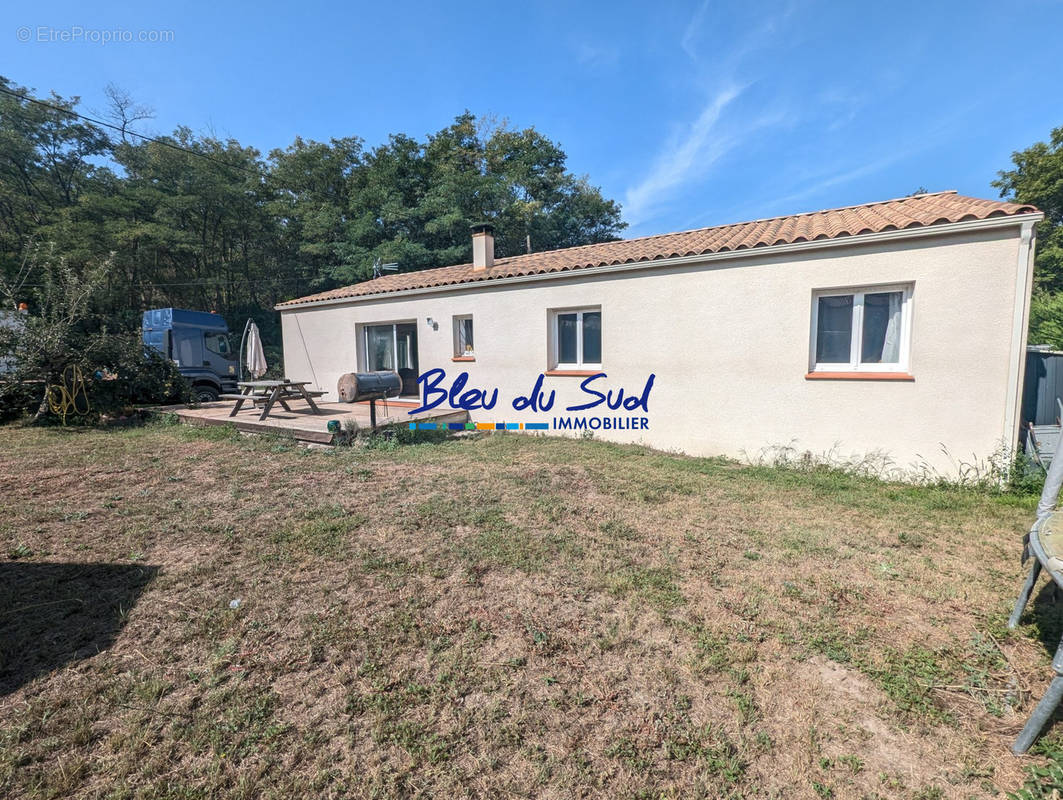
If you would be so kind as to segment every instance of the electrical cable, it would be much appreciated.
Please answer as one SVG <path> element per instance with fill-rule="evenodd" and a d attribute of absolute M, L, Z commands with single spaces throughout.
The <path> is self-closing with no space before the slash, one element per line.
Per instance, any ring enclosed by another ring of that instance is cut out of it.
<path fill-rule="evenodd" d="M 112 129 L 126 135 L 134 136 L 139 138 L 186 154 L 195 156 L 227 168 L 239 170 L 258 177 L 262 177 L 262 173 L 234 164 L 228 163 L 196 151 L 165 140 L 132 131 L 104 121 L 87 116 L 66 108 L 19 93 L 5 87 L 0 86 L 0 92 L 27 102 L 76 117 L 90 123 Z"/>

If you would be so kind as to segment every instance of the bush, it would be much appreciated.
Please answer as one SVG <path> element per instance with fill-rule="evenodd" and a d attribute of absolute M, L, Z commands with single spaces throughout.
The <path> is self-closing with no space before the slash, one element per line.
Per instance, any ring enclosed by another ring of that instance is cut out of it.
<path fill-rule="evenodd" d="M 41 397 L 41 388 L 39 384 L 16 381 L 3 382 L 0 377 L 0 422 L 6 422 L 34 412 L 39 404 Z"/>
<path fill-rule="evenodd" d="M 69 412 L 83 418 L 123 411 L 135 404 L 185 401 L 191 392 L 176 366 L 153 351 L 146 351 L 133 315 L 127 315 L 129 327 L 112 330 L 116 315 L 101 312 L 97 303 L 111 270 L 111 259 L 77 270 L 53 243 L 28 242 L 22 263 L 12 279 L 0 274 L 0 295 L 12 309 L 16 299 L 26 296 L 30 306 L 0 327 L 0 363 L 5 367 L 4 384 L 0 384 L 0 414 L 15 415 L 27 408 L 27 391 L 36 393 L 35 401 L 30 394 L 29 407 L 37 406 L 39 420 L 53 402 L 63 409 L 58 415 L 65 421 Z"/>
<path fill-rule="evenodd" d="M 190 387 L 175 365 L 156 351 L 144 347 L 139 334 L 103 332 L 93 336 L 82 366 L 86 380 L 88 396 L 93 410 L 97 414 L 118 412 L 135 405 L 186 402 L 190 396 Z"/>
<path fill-rule="evenodd" d="M 1036 495 L 1042 492 L 1045 480 L 1045 470 L 1035 463 L 1029 456 L 1022 452 L 1018 452 L 1013 460 L 1006 485 L 1008 491 L 1017 494 L 1029 494 Z"/>
<path fill-rule="evenodd" d="M 7 420 L 38 411 L 47 386 L 53 387 L 51 396 L 59 396 L 65 391 L 79 399 L 72 401 L 69 413 L 83 422 L 91 422 L 103 415 L 122 414 L 137 405 L 186 402 L 190 396 L 190 387 L 175 365 L 153 350 L 144 347 L 138 334 L 101 331 L 86 338 L 84 349 L 71 357 L 66 367 L 56 376 L 47 381 L 12 377 L 6 384 L 0 384 L 0 420 Z M 71 383 L 75 368 L 84 382 L 84 393 Z M 47 416 L 60 416 L 49 410 Z"/>

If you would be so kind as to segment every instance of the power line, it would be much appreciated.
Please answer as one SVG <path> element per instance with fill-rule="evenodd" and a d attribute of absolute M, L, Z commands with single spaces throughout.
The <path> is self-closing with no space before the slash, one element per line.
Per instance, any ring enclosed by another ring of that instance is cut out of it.
<path fill-rule="evenodd" d="M 261 178 L 260 173 L 238 165 L 228 163 L 191 149 L 180 146 L 168 141 L 138 133 L 134 131 L 125 129 L 113 124 L 87 116 L 66 108 L 19 93 L 0 85 L 0 92 L 27 102 L 76 117 L 85 121 L 111 129 L 123 134 L 127 134 L 186 154 L 198 157 L 215 164 L 228 168 L 238 170 Z"/>

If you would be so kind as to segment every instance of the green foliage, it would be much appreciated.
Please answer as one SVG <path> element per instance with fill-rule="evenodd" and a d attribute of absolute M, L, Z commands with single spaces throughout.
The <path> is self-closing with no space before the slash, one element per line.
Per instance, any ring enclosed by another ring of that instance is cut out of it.
<path fill-rule="evenodd" d="M 101 289 L 105 273 L 105 266 L 88 267 L 79 273 L 64 256 L 57 254 L 54 243 L 44 246 L 36 243 L 27 247 L 17 270 L 9 277 L 0 274 L 0 297 L 13 320 L 0 329 L 0 356 L 6 364 L 4 380 L 0 385 L 0 404 L 9 409 L 22 402 L 28 386 L 35 387 L 42 411 L 44 407 L 44 387 L 56 382 L 68 366 L 82 366 L 84 360 L 85 324 L 93 299 Z M 25 313 L 17 310 L 20 296 L 32 300 L 33 308 Z"/>
<path fill-rule="evenodd" d="M 1007 491 L 1015 495 L 1028 495 L 1039 496 L 1043 489 L 1045 477 L 1045 470 L 1034 462 L 1032 458 L 1024 453 L 1020 452 L 1016 454 L 1008 474 L 1008 478 L 1006 486 Z"/>
<path fill-rule="evenodd" d="M 1035 764 L 1027 768 L 1027 776 L 1022 788 L 1018 792 L 1006 794 L 1009 800 L 1056 800 L 1063 792 L 1063 751 L 1056 742 L 1047 742 L 1043 740 L 1035 746 L 1035 752 L 1047 756 L 1048 762 L 1044 765 Z"/>
<path fill-rule="evenodd" d="M 938 653 L 920 646 L 914 646 L 905 651 L 888 650 L 882 663 L 861 663 L 861 669 L 875 680 L 900 709 L 939 722 L 948 722 L 950 717 L 929 691 L 929 687 L 941 682 L 947 674 Z"/>
<path fill-rule="evenodd" d="M 258 322 L 271 366 L 280 367 L 280 322 L 271 307 L 288 298 L 371 277 L 374 261 L 398 262 L 401 272 L 454 264 L 471 259 L 470 224 L 487 220 L 495 224 L 498 256 L 569 246 L 614 239 L 623 228 L 619 206 L 582 178 L 565 170 L 565 152 L 542 134 L 464 112 L 449 126 L 421 140 L 398 134 L 370 151 L 354 136 L 318 143 L 298 138 L 287 148 L 263 154 L 232 139 L 198 135 L 183 126 L 153 142 L 126 136 L 127 125 L 151 115 L 120 90 L 110 87 L 111 117 L 121 124 L 119 137 L 67 113 L 77 109 L 78 98 L 47 97 L 50 107 L 0 93 L 0 281 L 7 309 L 25 301 L 32 305 L 23 330 L 0 325 L 0 359 L 17 349 L 18 376 L 6 376 L 0 391 L 0 415 L 20 412 L 27 404 L 27 381 L 53 381 L 69 363 L 80 363 L 92 373 L 109 364 L 132 386 L 95 386 L 98 402 L 111 408 L 178 388 L 158 363 L 141 364 L 131 356 L 143 309 L 170 306 L 217 311 L 239 332 L 248 316 Z M 104 325 L 116 338 L 113 347 L 95 339 L 99 354 L 72 359 Z M 0 76 L 0 87 L 32 99 L 32 91 Z"/>
<path fill-rule="evenodd" d="M 999 172 L 999 179 L 992 184 L 1008 199 L 1017 202 L 1034 204 L 1045 213 L 1045 219 L 1038 225 L 1035 276 L 1037 288 L 1053 293 L 1063 290 L 1063 126 L 1053 130 L 1048 143 L 1038 142 L 1026 149 L 1012 154 L 1014 169 Z"/>
<path fill-rule="evenodd" d="M 1030 343 L 1048 345 L 1056 349 L 1063 349 L 1063 126 L 1052 130 L 1049 142 L 1038 142 L 1026 149 L 1012 153 L 1013 169 L 999 172 L 999 178 L 992 184 L 1001 191 L 1001 196 L 1016 202 L 1036 205 L 1046 216 L 1038 225 L 1035 264 L 1035 289 L 1030 311 Z"/>
<path fill-rule="evenodd" d="M 420 142 L 405 135 L 393 135 L 386 144 L 365 152 L 359 139 L 346 138 L 326 144 L 297 139 L 290 148 L 271 152 L 271 176 L 279 191 L 274 210 L 291 222 L 289 229 L 298 239 L 297 250 L 314 264 L 315 280 L 349 282 L 368 279 L 375 260 L 399 263 L 400 272 L 459 263 L 471 259 L 470 225 L 487 220 L 495 225 L 497 256 L 523 254 L 528 246 L 540 250 L 611 240 L 623 227 L 618 206 L 581 178 L 566 172 L 564 151 L 532 128 L 514 131 L 506 123 L 480 118 L 466 111 L 451 125 Z"/>
<path fill-rule="evenodd" d="M 132 404 L 182 400 L 188 395 L 187 385 L 173 363 L 152 351 L 146 353 L 138 331 L 111 330 L 94 310 L 105 282 L 110 262 L 75 270 L 65 256 L 58 254 L 54 243 L 29 246 L 17 273 L 9 280 L 0 279 L 0 293 L 9 309 L 15 305 L 15 297 L 26 297 L 30 306 L 26 312 L 14 312 L 14 322 L 0 328 L 0 356 L 8 366 L 0 387 L 0 406 L 7 416 L 28 408 L 34 395 L 43 416 L 45 405 L 42 401 L 45 387 L 59 383 L 68 368 L 77 367 L 85 377 L 89 406 L 96 414 L 122 410 Z"/>
<path fill-rule="evenodd" d="M 1030 313 L 1029 342 L 1033 345 L 1047 345 L 1054 349 L 1063 350 L 1063 292 L 1051 292 L 1043 289 L 1034 292 L 1031 302 Z"/>
<path fill-rule="evenodd" d="M 410 429 L 408 425 L 396 424 L 388 426 L 380 431 L 372 432 L 366 437 L 365 446 L 370 449 L 389 449 L 398 445 L 437 444 L 453 440 L 453 434 L 447 429 L 424 430 L 416 429 Z"/>
<path fill-rule="evenodd" d="M 105 329 L 92 336 L 83 355 L 95 368 L 89 376 L 88 393 L 93 408 L 99 412 L 118 411 L 137 404 L 176 403 L 188 400 L 190 387 L 173 363 L 154 350 L 145 349 L 138 333 L 111 333 Z"/>
<path fill-rule="evenodd" d="M 69 209 L 78 205 L 99 182 L 105 182 L 110 171 L 94 164 L 90 159 L 107 154 L 110 142 L 102 130 L 56 109 L 74 109 L 77 99 L 67 100 L 53 94 L 46 101 L 55 108 L 25 102 L 7 94 L 0 94 L 0 152 L 5 155 L 0 161 L 0 272 L 16 268 L 27 238 L 62 225 Z M 29 91 L 0 76 L 0 87 L 25 95 Z"/>
<path fill-rule="evenodd" d="M 53 380 L 70 364 L 83 343 L 85 321 L 90 312 L 93 300 L 102 288 L 108 264 L 97 265 L 78 271 L 56 248 L 53 242 L 45 246 L 35 242 L 27 248 L 17 273 L 9 280 L 0 280 L 0 294 L 6 307 L 14 313 L 20 296 L 33 301 L 29 313 L 18 313 L 16 324 L 6 327 L 0 340 L 0 352 L 10 360 L 13 378 L 16 382 L 24 376 Z"/>
<path fill-rule="evenodd" d="M 401 272 L 460 263 L 471 258 L 470 224 L 487 220 L 496 225 L 496 252 L 500 257 L 524 252 L 528 241 L 536 251 L 612 239 L 623 229 L 619 206 L 582 178 L 567 171 L 561 147 L 531 128 L 521 130 L 466 112 L 423 141 L 399 134 L 369 151 L 357 137 L 336 138 L 326 143 L 297 138 L 288 148 L 272 150 L 267 158 L 234 140 L 198 135 L 183 126 L 154 143 L 115 135 L 71 115 L 7 95 L 0 99 L 0 277 L 16 275 L 27 240 L 53 241 L 74 274 L 105 263 L 105 275 L 96 303 L 114 328 L 134 329 L 144 308 L 170 306 L 218 311 L 238 331 L 249 316 L 259 324 L 267 350 L 278 347 L 281 332 L 272 306 L 283 299 L 369 278 L 374 261 L 399 262 Z M 122 91 L 111 88 L 112 117 L 124 127 L 146 114 Z M 61 109 L 76 110 L 78 101 L 52 95 L 47 101 Z M 0 86 L 30 97 L 31 91 L 0 77 Z"/>

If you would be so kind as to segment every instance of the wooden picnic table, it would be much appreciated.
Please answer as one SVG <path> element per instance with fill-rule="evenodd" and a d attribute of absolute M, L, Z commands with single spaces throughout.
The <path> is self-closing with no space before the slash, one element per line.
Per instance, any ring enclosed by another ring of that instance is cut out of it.
<path fill-rule="evenodd" d="M 239 412 L 245 402 L 263 406 L 259 420 L 265 420 L 277 402 L 288 412 L 292 412 L 287 400 L 298 399 L 305 400 L 315 414 L 321 413 L 313 400 L 313 396 L 321 396 L 325 392 L 312 392 L 305 389 L 311 383 L 307 381 L 273 380 L 258 380 L 237 383 L 241 393 L 234 395 L 224 395 L 223 399 L 232 399 L 236 401 L 234 407 L 228 416 L 233 417 Z"/>

